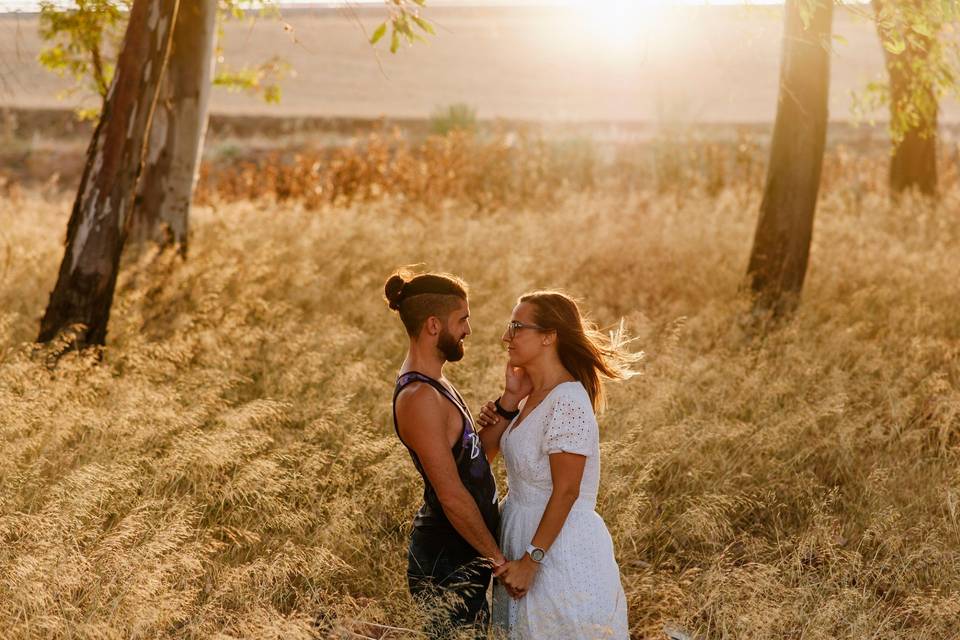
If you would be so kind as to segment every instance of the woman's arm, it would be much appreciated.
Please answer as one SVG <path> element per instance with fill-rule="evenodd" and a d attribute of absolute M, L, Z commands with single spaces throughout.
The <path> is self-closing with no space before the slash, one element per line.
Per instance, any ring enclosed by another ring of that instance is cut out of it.
<path fill-rule="evenodd" d="M 484 451 L 489 463 L 493 462 L 499 452 L 501 438 L 511 421 L 497 413 L 494 402 L 489 402 L 481 408 L 481 413 L 476 423 L 481 427 L 478 431 Z M 520 403 L 505 393 L 500 399 L 501 407 L 508 411 L 514 411 L 519 409 Z"/>
<path fill-rule="evenodd" d="M 493 402 L 488 402 L 482 409 L 477 421 L 480 428 L 478 432 L 488 462 L 492 463 L 499 451 L 501 438 L 510 421 L 497 413 Z M 510 412 L 518 410 L 521 402 L 530 392 L 532 386 L 523 369 L 511 367 L 508 363 L 506 368 L 504 391 L 499 400 L 502 408 Z"/>
<path fill-rule="evenodd" d="M 497 414 L 493 408 L 493 403 L 489 402 L 483 408 L 477 422 L 480 426 L 478 432 L 484 452 L 489 463 L 492 463 L 498 454 L 500 446 L 500 440 L 506 428 L 509 424 L 508 420 Z"/>
<path fill-rule="evenodd" d="M 547 551 L 560 533 L 572 507 L 579 496 L 580 485 L 587 457 L 579 454 L 560 452 L 550 454 L 549 458 L 553 489 L 537 529 L 531 541 L 532 545 Z M 531 586 L 539 565 L 525 552 L 521 558 L 508 562 L 500 578 L 505 584 L 513 597 L 522 597 Z"/>

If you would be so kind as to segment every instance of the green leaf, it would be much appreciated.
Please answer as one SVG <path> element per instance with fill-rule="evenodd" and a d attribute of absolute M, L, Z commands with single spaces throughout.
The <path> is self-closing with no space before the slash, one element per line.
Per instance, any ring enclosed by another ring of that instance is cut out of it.
<path fill-rule="evenodd" d="M 44 50 L 39 54 L 38 59 L 41 64 L 49 69 L 57 72 L 62 76 L 68 64 L 66 53 L 60 45 Z"/>
<path fill-rule="evenodd" d="M 392 32 L 391 37 L 390 52 L 395 54 L 399 47 L 399 34 L 395 27 Z"/>
<path fill-rule="evenodd" d="M 387 23 L 383 21 L 376 29 L 373 33 L 370 39 L 370 44 L 374 45 L 386 34 Z"/>
<path fill-rule="evenodd" d="M 79 107 L 75 109 L 75 115 L 79 121 L 95 121 L 99 118 L 101 111 L 101 107 Z"/>
<path fill-rule="evenodd" d="M 264 88 L 264 98 L 265 102 L 275 104 L 280 102 L 281 98 L 281 88 L 277 85 L 271 85 Z"/>
<path fill-rule="evenodd" d="M 904 52 L 906 48 L 906 40 L 899 34 L 891 32 L 889 39 L 885 39 L 883 43 L 884 48 L 892 54 L 894 55 L 898 55 Z"/>
<path fill-rule="evenodd" d="M 435 31 L 432 25 L 427 21 L 417 16 L 411 15 L 411 19 L 419 26 L 421 30 L 431 35 L 435 35 Z"/>
<path fill-rule="evenodd" d="M 410 40 L 412 39 L 413 32 L 409 25 L 407 13 L 403 13 L 398 17 L 394 23 L 394 28 Z"/>
<path fill-rule="evenodd" d="M 848 46 L 849 44 L 848 40 L 843 36 L 839 34 L 834 34 L 832 37 L 833 40 L 840 44 L 844 46 Z"/>
<path fill-rule="evenodd" d="M 931 39 L 936 35 L 931 25 L 927 21 L 923 20 L 924 21 L 918 21 L 911 25 L 912 31 L 920 35 Z"/>

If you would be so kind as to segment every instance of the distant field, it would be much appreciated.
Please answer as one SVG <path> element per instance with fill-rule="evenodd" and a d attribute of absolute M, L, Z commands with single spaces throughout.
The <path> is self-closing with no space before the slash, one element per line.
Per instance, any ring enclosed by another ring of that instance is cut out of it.
<path fill-rule="evenodd" d="M 251 96 L 216 90 L 213 103 L 215 113 L 294 116 L 426 118 L 437 106 L 463 101 L 477 108 L 480 117 L 560 121 L 633 121 L 768 122 L 775 110 L 781 29 L 780 10 L 767 7 L 674 9 L 672 13 L 656 16 L 656 24 L 644 25 L 644 39 L 616 49 L 602 44 L 602 34 L 584 35 L 570 19 L 543 9 L 437 7 L 426 10 L 439 32 L 428 44 L 405 49 L 393 57 L 381 47 L 378 55 L 368 46 L 360 22 L 369 33 L 383 15 L 379 9 L 358 9 L 354 16 L 341 10 L 287 10 L 283 18 L 293 29 L 293 37 L 276 19 L 227 26 L 224 46 L 225 60 L 234 65 L 263 61 L 277 55 L 292 63 L 296 76 L 284 81 L 282 104 L 269 107 Z M 40 67 L 35 58 L 40 47 L 35 16 L 0 16 L 0 105 L 34 108 L 64 107 L 55 95 L 67 85 Z M 839 121 L 850 118 L 851 93 L 882 71 L 882 58 L 872 25 L 844 10 L 838 14 L 836 31 L 847 40 L 837 45 L 831 86 L 831 115 Z M 960 121 L 960 104 L 944 104 L 944 122 Z"/>

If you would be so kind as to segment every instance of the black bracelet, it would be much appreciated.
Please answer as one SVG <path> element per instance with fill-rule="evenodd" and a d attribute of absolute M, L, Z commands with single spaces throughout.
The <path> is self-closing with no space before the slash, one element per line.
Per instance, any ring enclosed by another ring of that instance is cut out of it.
<path fill-rule="evenodd" d="M 513 411 L 509 411 L 503 408 L 500 404 L 500 397 L 495 402 L 495 408 L 497 413 L 501 416 L 508 420 L 511 420 L 517 416 L 520 412 L 519 408 Z"/>

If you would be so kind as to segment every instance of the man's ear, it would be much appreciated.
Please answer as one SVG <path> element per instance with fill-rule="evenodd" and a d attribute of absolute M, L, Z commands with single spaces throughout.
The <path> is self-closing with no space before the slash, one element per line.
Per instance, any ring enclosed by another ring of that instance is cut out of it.
<path fill-rule="evenodd" d="M 429 335 L 438 335 L 442 328 L 442 324 L 439 318 L 435 316 L 431 316 L 426 319 L 425 328 Z"/>

